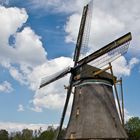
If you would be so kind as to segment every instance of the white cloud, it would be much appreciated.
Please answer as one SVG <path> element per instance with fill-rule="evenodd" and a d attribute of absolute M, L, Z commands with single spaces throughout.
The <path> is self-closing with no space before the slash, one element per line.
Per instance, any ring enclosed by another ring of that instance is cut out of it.
<path fill-rule="evenodd" d="M 131 116 L 127 109 L 124 109 L 124 114 L 125 122 L 128 121 L 132 116 L 133 118 L 132 114 Z"/>
<path fill-rule="evenodd" d="M 37 35 L 35 33 L 30 27 L 24 27 L 20 32 L 19 30 L 27 20 L 28 16 L 25 10 L 26 9 L 20 9 L 15 7 L 13 8 L 6 8 L 2 6 L 0 6 L 0 16 L 1 20 L 0 25 L 0 38 L 1 42 L 0 43 L 0 47 L 1 51 L 0 52 L 0 58 L 1 60 L 0 64 L 4 67 L 8 69 L 11 75 L 14 79 L 18 81 L 22 84 L 24 84 L 29 85 L 28 81 L 27 76 L 32 71 L 34 67 L 44 63 L 45 61 L 46 63 L 46 52 L 44 49 L 40 40 L 41 38 Z M 12 35 L 13 43 L 9 43 L 9 40 Z"/>
<path fill-rule="evenodd" d="M 132 68 L 137 64 L 139 63 L 139 60 L 137 58 L 133 58 L 128 62 L 124 56 L 122 56 L 116 60 L 112 63 L 114 74 L 120 77 L 123 76 L 130 76 Z"/>
<path fill-rule="evenodd" d="M 20 32 L 19 30 L 26 22 L 28 18 L 28 15 L 25 9 L 13 8 L 7 8 L 0 6 L 0 18 L 2 19 L 0 23 L 0 41 L 1 39 L 0 46 L 1 51 L 0 53 L 1 65 L 9 70 L 9 72 L 14 79 L 18 81 L 22 84 L 27 85 L 31 90 L 35 91 L 38 86 L 40 77 L 48 76 L 72 64 L 72 59 L 64 57 L 56 58 L 52 60 L 47 60 L 46 56 L 46 52 L 41 41 L 41 37 L 36 34 L 30 27 L 24 27 Z M 94 6 L 93 17 L 91 33 L 90 43 L 91 49 L 90 51 L 96 50 L 96 49 L 118 37 L 128 30 L 132 29 L 132 20 L 130 23 L 130 17 L 125 15 L 126 16 L 124 20 L 118 10 L 118 16 L 115 16 L 115 12 L 110 12 L 106 11 L 107 4 L 106 3 L 99 5 L 99 2 L 95 1 Z M 34 6 L 47 7 L 54 10 L 51 11 L 72 13 L 69 18 L 65 26 L 65 30 L 67 34 L 66 39 L 67 42 L 75 42 L 77 37 L 81 13 L 84 1 L 78 0 L 73 0 L 69 1 L 65 0 L 54 0 L 52 1 L 48 0 L 44 0 L 40 2 L 39 0 L 32 0 Z M 31 101 L 32 105 L 31 109 L 38 112 L 41 112 L 43 108 L 52 109 L 58 109 L 62 108 L 66 96 L 66 92 L 63 87 L 64 84 L 68 85 L 68 76 L 48 86 L 40 91 L 35 93 L 34 97 Z M 134 65 L 138 63 L 138 60 L 134 58 L 129 62 L 123 57 L 122 57 L 113 64 L 116 68 L 115 73 L 118 75 L 129 75 Z M 11 46 L 9 43 L 9 38 L 12 36 L 14 38 L 14 42 Z M 139 22 L 137 19 L 137 25 Z M 117 6 L 119 4 L 116 2 Z M 127 3 L 125 3 L 127 8 Z M 118 6 L 120 10 L 121 11 L 120 7 Z M 75 5 L 72 4 L 75 3 Z M 117 9 L 114 10 L 117 11 Z"/>
<path fill-rule="evenodd" d="M 2 6 L 0 6 L 0 16 L 1 20 L 0 25 L 0 29 L 1 35 L 0 33 L 1 44 L 0 44 L 3 49 L 4 49 L 5 45 L 6 45 L 8 44 L 8 40 L 10 36 L 11 35 L 15 34 L 15 33 L 19 27 L 20 28 L 27 20 L 28 16 L 25 10 L 26 9 L 21 9 L 14 7 L 15 8 L 10 7 L 12 8 L 6 8 Z"/>
<path fill-rule="evenodd" d="M 54 109 L 58 109 L 62 108 L 65 100 L 66 94 L 66 90 L 64 89 L 64 85 L 68 85 L 68 80 L 69 76 L 67 76 L 49 85 L 44 88 L 41 89 L 36 92 L 33 100 L 32 101 L 32 102 L 34 106 L 34 110 L 35 110 L 38 112 L 43 111 L 39 109 L 41 108 Z M 32 83 L 31 88 L 33 89 L 37 88 L 39 83 L 36 82 L 38 78 L 49 76 L 55 73 L 72 64 L 72 59 L 64 57 L 60 57 L 52 60 L 47 63 L 44 64 L 35 68 L 31 75 L 30 74 L 29 79 L 33 82 L 29 82 Z M 32 78 L 33 77 L 35 78 Z"/>
<path fill-rule="evenodd" d="M 22 84 L 26 84 L 27 83 L 26 80 L 26 76 L 25 78 L 23 74 L 19 72 L 18 68 L 16 68 L 11 66 L 9 70 L 10 73 L 13 78 L 18 81 Z"/>
<path fill-rule="evenodd" d="M 77 38 L 79 28 L 80 24 L 81 15 L 77 13 L 75 14 L 74 14 L 69 17 L 67 23 L 66 21 L 65 32 L 69 34 L 66 36 L 66 42 L 71 42 L 75 43 Z"/>
<path fill-rule="evenodd" d="M 65 98 L 64 94 L 63 96 L 58 94 L 51 94 L 47 93 L 49 94 L 47 95 L 42 98 L 36 98 L 33 100 L 33 104 L 37 106 L 46 108 L 51 109 L 61 109 L 59 108 L 63 107 L 63 103 L 65 99 Z"/>
<path fill-rule="evenodd" d="M 0 40 L 1 38 L 0 46 L 1 50 L 0 54 L 0 58 L 4 61 L 7 61 L 11 63 L 15 63 L 23 65 L 35 66 L 45 62 L 46 60 L 46 53 L 42 45 L 42 43 L 40 40 L 41 38 L 37 35 L 35 33 L 30 27 L 27 27 L 23 28 L 23 30 L 19 32 L 18 29 L 20 29 L 27 20 L 28 18 L 28 16 L 25 10 L 26 9 L 12 8 L 7 8 L 0 6 L 0 16 L 1 20 L 0 25 Z M 12 45 L 10 44 L 9 43 L 9 39 L 12 35 L 13 39 L 14 40 L 15 40 Z M 41 57 L 36 57 L 39 56 Z"/>
<path fill-rule="evenodd" d="M 35 130 L 39 130 L 41 128 L 42 131 L 46 130 L 48 127 L 49 126 L 54 126 L 55 128 L 59 125 L 55 124 L 57 125 L 42 124 L 27 124 L 29 123 L 25 124 L 27 123 L 23 123 L 9 122 L 0 122 L 0 129 L 4 129 L 10 132 L 21 131 L 24 129 L 29 128 L 27 129 Z"/>
<path fill-rule="evenodd" d="M 46 54 L 45 50 L 42 45 L 42 42 L 40 40 L 41 38 L 37 35 L 35 33 L 30 27 L 28 27 L 24 28 L 21 32 L 18 32 L 15 36 L 15 45 L 14 45 L 16 60 L 14 60 L 16 63 L 17 58 L 19 59 L 18 63 L 20 60 L 22 64 L 23 63 L 28 64 L 32 66 L 34 65 L 38 65 L 44 63 L 46 60 Z M 37 57 L 38 56 L 40 57 Z"/>
<path fill-rule="evenodd" d="M 0 57 L 2 61 L 0 63 L 2 66 L 9 70 L 10 75 L 21 84 L 24 85 L 28 86 L 31 90 L 36 91 L 38 87 L 40 77 L 48 76 L 52 74 L 61 70 L 67 66 L 72 64 L 72 60 L 73 59 L 64 57 L 56 58 L 52 60 L 47 60 L 46 56 L 46 52 L 44 48 L 40 39 L 42 39 L 29 27 L 25 27 L 20 31 L 17 30 L 23 26 L 23 25 L 27 20 L 28 16 L 25 10 L 26 9 L 0 7 L 1 12 L 0 16 L 3 20 L 1 24 L 6 25 L 8 25 L 1 28 L 0 29 L 0 35 L 1 33 L 0 39 L 4 41 L 0 43 L 0 48 L 2 48 L 0 53 Z M 42 111 L 42 108 L 55 109 L 59 109 L 63 106 L 65 98 L 65 90 L 63 89 L 63 85 L 68 83 L 68 78 L 66 77 L 60 81 L 53 84 L 47 87 L 39 92 L 40 93 L 36 92 L 32 101 L 32 105 L 31 109 L 35 111 L 40 112 Z M 8 40 L 11 35 L 14 35 L 14 41 L 12 45 L 9 44 Z M 20 105 L 19 104 L 18 111 L 24 111 L 24 106 Z M 15 18 L 10 18 L 10 17 L 14 17 Z"/>
<path fill-rule="evenodd" d="M 140 14 L 140 5 L 136 4 L 140 1 L 136 0 L 133 1 L 129 0 L 125 0 L 122 2 L 121 0 L 115 1 L 108 0 L 106 1 L 98 0 L 94 0 L 93 5 L 93 17 L 91 26 L 90 43 L 90 52 L 92 52 L 102 47 L 117 38 L 128 32 L 132 32 L 132 38 L 133 38 L 130 49 L 129 53 L 137 55 L 139 58 L 140 46 L 137 45 L 140 44 L 139 40 L 140 32 L 139 30 L 136 30 L 139 28 L 140 20 L 139 16 Z M 67 34 L 66 38 L 66 42 L 75 42 L 77 37 L 81 14 L 80 13 L 75 11 L 75 12 L 71 14 L 66 23 L 65 30 Z M 129 6 L 130 7 L 132 8 L 130 10 Z M 83 10 L 78 9 L 81 11 Z"/>
<path fill-rule="evenodd" d="M 6 81 L 4 81 L 4 82 L 0 84 L 0 93 L 9 93 L 13 91 L 13 89 L 10 83 Z"/>
<path fill-rule="evenodd" d="M 131 59 L 129 63 L 129 67 L 132 69 L 135 65 L 136 64 L 138 64 L 140 62 L 139 59 L 138 59 L 134 57 L 134 58 Z"/>
<path fill-rule="evenodd" d="M 130 31 L 131 31 L 133 36 L 133 40 L 131 46 L 135 46 L 130 48 L 131 54 L 132 52 L 138 55 L 140 50 L 139 41 L 139 37 L 140 33 L 138 29 L 139 28 L 140 20 L 140 5 L 138 4 L 139 0 L 132 0 L 134 1 L 129 0 L 125 0 L 122 2 L 121 0 L 115 1 L 108 0 L 107 4 L 105 1 L 101 2 L 99 0 L 97 4 L 100 10 L 105 11 L 103 12 L 107 13 L 120 20 L 125 26 L 124 30 L 121 32 L 124 33 Z M 130 7 L 132 8 L 129 8 Z"/>
<path fill-rule="evenodd" d="M 31 110 L 35 112 L 42 112 L 43 111 L 42 107 L 38 107 L 38 105 L 34 104 L 34 106 L 29 108 L 31 109 Z M 32 103 L 32 101 L 29 102 Z"/>
<path fill-rule="evenodd" d="M 95 8 L 93 12 L 94 14 L 94 16 L 91 22 L 91 31 L 89 40 L 90 48 L 93 52 L 94 51 L 98 49 L 104 45 L 107 45 L 104 43 L 107 43 L 113 39 L 112 35 L 113 36 L 117 34 L 122 31 L 125 27 L 124 23 L 122 22 L 118 19 L 117 18 L 105 13 L 104 12 L 99 10 L 100 9 Z M 73 42 L 75 43 L 77 38 L 79 27 L 81 16 L 81 14 L 77 13 L 75 13 L 70 16 L 66 24 L 65 30 L 67 34 L 66 38 L 66 42 Z M 104 20 L 105 19 L 107 20 Z"/>
<path fill-rule="evenodd" d="M 19 112 L 23 112 L 24 110 L 24 106 L 21 104 L 19 104 L 17 111 Z"/>
<path fill-rule="evenodd" d="M 68 0 L 70 1 L 66 0 L 41 0 L 43 1 L 37 0 L 32 0 L 30 1 L 33 7 L 33 8 L 38 9 L 42 9 L 46 10 L 50 12 L 56 13 L 60 12 L 58 13 L 68 13 L 77 12 L 78 10 L 78 13 L 80 9 L 81 11 L 83 7 L 89 0 L 82 0 L 84 1 L 78 0 Z"/>

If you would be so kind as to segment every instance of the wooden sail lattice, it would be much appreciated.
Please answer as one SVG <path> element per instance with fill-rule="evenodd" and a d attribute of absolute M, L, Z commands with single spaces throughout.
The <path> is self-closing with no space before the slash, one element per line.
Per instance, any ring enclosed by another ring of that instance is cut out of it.
<path fill-rule="evenodd" d="M 124 44 L 117 48 L 116 48 L 113 50 L 109 52 L 94 60 L 90 63 L 92 65 L 96 67 L 101 68 L 105 66 L 111 62 L 112 62 L 121 56 L 126 53 L 129 47 L 130 42 L 128 42 Z"/>
<path fill-rule="evenodd" d="M 80 57 L 79 59 L 83 59 L 81 58 L 85 57 L 85 55 L 89 50 L 89 39 L 91 26 L 92 20 L 93 6 L 93 1 L 90 1 L 89 5 L 88 3 L 89 7 L 88 5 L 88 10 L 86 20 L 85 26 L 83 34 L 82 45 L 81 43 Z"/>

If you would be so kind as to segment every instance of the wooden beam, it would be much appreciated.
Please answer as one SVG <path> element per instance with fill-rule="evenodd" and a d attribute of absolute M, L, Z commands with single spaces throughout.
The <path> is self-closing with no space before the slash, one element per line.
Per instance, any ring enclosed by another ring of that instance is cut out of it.
<path fill-rule="evenodd" d="M 121 104 L 122 109 L 122 113 L 123 121 L 122 119 L 123 128 L 125 123 L 124 109 L 124 95 L 123 91 L 122 78 L 121 78 L 115 82 L 120 84 L 121 91 L 121 95 L 122 105 Z"/>
<path fill-rule="evenodd" d="M 92 61 L 105 54 L 124 44 L 130 41 L 131 39 L 132 41 L 132 37 L 130 32 L 125 35 L 115 40 L 102 48 L 93 53 L 86 57 L 82 59 L 78 62 L 79 67 L 80 66 L 84 64 L 86 64 Z"/>
<path fill-rule="evenodd" d="M 108 70 L 108 69 L 112 69 L 111 68 L 109 65 L 108 67 L 100 70 L 93 73 L 94 76 L 98 75 Z"/>
<path fill-rule="evenodd" d="M 86 21 L 88 9 L 88 5 L 86 5 L 83 10 L 83 12 L 81 22 L 79 31 L 77 41 L 74 55 L 74 59 L 73 59 L 75 63 L 74 65 L 76 66 L 79 59 L 80 53 L 82 42 L 84 32 Z"/>
<path fill-rule="evenodd" d="M 124 113 L 124 101 L 123 90 L 122 79 L 121 77 L 120 82 L 121 94 L 122 106 L 122 112 L 123 122 L 122 120 L 123 123 L 123 127 L 125 122 Z"/>
<path fill-rule="evenodd" d="M 112 75 L 112 79 L 114 84 L 114 88 L 116 96 L 118 107 L 119 112 L 121 120 L 122 124 L 123 122 L 123 116 L 121 111 L 121 107 L 119 97 L 116 84 L 116 79 L 115 81 L 114 76 L 111 64 L 110 62 L 109 65 L 111 69 L 110 70 Z"/>

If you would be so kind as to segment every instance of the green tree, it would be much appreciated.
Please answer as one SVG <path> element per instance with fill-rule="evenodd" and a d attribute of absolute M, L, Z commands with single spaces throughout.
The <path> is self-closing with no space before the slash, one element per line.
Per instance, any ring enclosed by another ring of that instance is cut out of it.
<path fill-rule="evenodd" d="M 55 131 L 53 127 L 51 126 L 49 126 L 47 130 L 41 133 L 40 137 L 39 135 L 39 140 L 53 140 L 55 137 Z"/>
<path fill-rule="evenodd" d="M 140 138 L 140 118 L 138 117 L 133 117 L 131 118 L 126 122 L 125 127 L 126 130 L 130 140 L 139 140 Z"/>
<path fill-rule="evenodd" d="M 22 133 L 20 132 L 13 132 L 12 134 L 11 132 L 10 139 L 11 140 L 22 140 Z"/>
<path fill-rule="evenodd" d="M 22 132 L 22 140 L 32 140 L 33 138 L 33 131 L 28 129 L 23 129 Z"/>
<path fill-rule="evenodd" d="M 0 140 L 8 140 L 8 131 L 4 130 L 0 130 Z"/>
<path fill-rule="evenodd" d="M 39 140 L 39 136 L 41 135 L 42 128 L 41 127 L 37 130 L 38 129 L 34 130 L 33 135 L 33 140 Z"/>

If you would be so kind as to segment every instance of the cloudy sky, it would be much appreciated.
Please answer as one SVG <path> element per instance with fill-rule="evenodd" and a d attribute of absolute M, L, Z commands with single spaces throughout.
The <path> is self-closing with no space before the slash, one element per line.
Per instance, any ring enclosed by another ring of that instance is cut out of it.
<path fill-rule="evenodd" d="M 73 64 L 72 59 L 79 26 L 83 6 L 89 1 L 87 0 L 27 0 L 23 1 L 19 0 L 0 0 L 0 77 L 0 128 L 4 128 L 9 130 L 13 130 L 21 129 L 26 127 L 33 128 L 43 127 L 45 129 L 47 125 L 53 124 L 55 125 L 59 123 L 62 110 L 66 95 L 66 91 L 63 86 L 68 84 L 68 77 L 63 78 L 57 82 L 50 85 L 40 91 L 37 90 L 41 77 L 48 76 L 68 66 Z M 139 84 L 140 80 L 140 66 L 139 62 L 140 58 L 139 53 L 140 55 L 140 7 L 139 0 L 94 0 L 93 7 L 93 17 L 91 26 L 90 43 L 90 51 L 92 52 L 102 47 L 111 41 L 131 31 L 133 38 L 128 53 L 123 57 L 119 58 L 113 65 L 113 68 L 116 75 L 123 78 L 123 82 L 124 90 L 126 117 L 133 116 L 140 116 L 140 112 L 139 108 L 140 104 L 139 100 L 140 96 L 139 92 L 140 90 Z M 70 108 L 67 114 L 67 119 L 69 114 Z"/>

